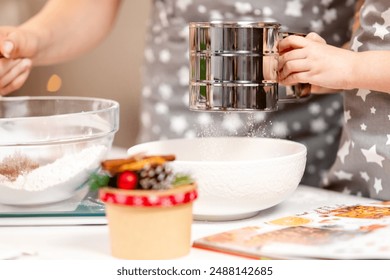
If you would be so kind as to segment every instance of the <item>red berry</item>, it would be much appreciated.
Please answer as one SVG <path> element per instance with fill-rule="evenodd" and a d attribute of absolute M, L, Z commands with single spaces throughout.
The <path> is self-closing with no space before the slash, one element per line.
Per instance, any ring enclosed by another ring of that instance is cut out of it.
<path fill-rule="evenodd" d="M 134 189 L 136 188 L 138 181 L 137 175 L 135 172 L 129 171 L 125 171 L 118 175 L 117 184 L 118 188 L 123 189 L 129 190 Z"/>

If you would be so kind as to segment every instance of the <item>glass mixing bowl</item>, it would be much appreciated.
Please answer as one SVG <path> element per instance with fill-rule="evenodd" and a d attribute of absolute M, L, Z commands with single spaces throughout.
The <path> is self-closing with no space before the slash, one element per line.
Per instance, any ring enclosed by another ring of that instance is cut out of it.
<path fill-rule="evenodd" d="M 101 162 L 106 156 L 112 145 L 115 134 L 119 126 L 119 104 L 114 100 L 95 98 L 56 96 L 39 96 L 37 97 L 6 97 L 0 98 L 0 203 L 12 205 L 32 205 L 56 202 L 64 200 L 73 196 L 86 186 L 90 175 L 98 170 Z"/>

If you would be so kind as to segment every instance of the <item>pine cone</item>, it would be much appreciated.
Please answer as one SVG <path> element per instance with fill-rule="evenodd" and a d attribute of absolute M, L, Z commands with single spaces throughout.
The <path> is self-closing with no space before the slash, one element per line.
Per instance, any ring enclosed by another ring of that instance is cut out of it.
<path fill-rule="evenodd" d="M 139 182 L 140 188 L 145 189 L 152 189 L 156 190 L 167 189 L 171 187 L 172 180 L 174 176 L 171 168 L 166 164 L 146 164 L 139 172 Z"/>

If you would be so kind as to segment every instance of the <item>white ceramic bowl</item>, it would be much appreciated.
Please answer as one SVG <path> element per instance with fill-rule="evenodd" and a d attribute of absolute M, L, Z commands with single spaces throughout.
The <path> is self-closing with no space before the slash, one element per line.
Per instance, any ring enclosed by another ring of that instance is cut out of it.
<path fill-rule="evenodd" d="M 50 203 L 64 200 L 73 196 L 85 187 L 91 173 L 97 171 L 112 145 L 113 139 L 119 125 L 119 104 L 113 100 L 94 98 L 50 96 L 46 97 L 6 97 L 0 98 L 0 203 L 12 205 L 33 205 Z"/>
<path fill-rule="evenodd" d="M 148 154 L 176 154 L 176 160 L 171 163 L 175 173 L 182 172 L 191 174 L 198 183 L 199 196 L 194 205 L 194 218 L 198 220 L 234 220 L 253 216 L 261 210 L 271 207 L 283 201 L 296 189 L 303 175 L 306 162 L 306 147 L 299 143 L 287 140 L 267 138 L 230 137 L 177 139 L 158 141 L 140 144 L 132 147 L 127 151 L 129 155 L 144 152 Z"/>

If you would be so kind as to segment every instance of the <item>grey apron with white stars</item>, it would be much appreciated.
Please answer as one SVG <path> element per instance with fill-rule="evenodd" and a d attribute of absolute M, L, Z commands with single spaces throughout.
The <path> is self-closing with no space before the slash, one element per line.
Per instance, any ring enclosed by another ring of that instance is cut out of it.
<path fill-rule="evenodd" d="M 383 93 L 362 89 L 349 91 L 344 94 L 345 106 L 345 122 L 336 161 L 330 172 L 329 177 L 324 184 L 335 190 L 386 200 L 390 200 L 390 93 Z M 366 0 L 360 12 L 360 25 L 352 38 L 351 45 L 353 51 L 382 50 L 390 50 L 390 2 L 386 0 L 375 1 L 371 0 Z"/>
<path fill-rule="evenodd" d="M 256 0 L 244 1 L 222 0 L 154 0 L 145 51 L 144 86 L 142 94 L 141 121 L 141 130 L 138 142 L 143 142 L 161 139 L 186 137 L 226 136 L 274 137 L 290 139 L 304 143 L 308 148 L 308 159 L 306 171 L 302 183 L 318 186 L 322 177 L 334 161 L 339 142 L 341 121 L 343 109 L 341 95 L 331 95 L 313 96 L 309 102 L 297 104 L 280 104 L 279 111 L 272 113 L 209 113 L 189 112 L 188 107 L 189 98 L 188 93 L 188 21 L 206 21 L 222 19 L 250 19 L 260 21 L 277 21 L 290 31 L 307 33 L 315 30 L 331 44 L 340 46 L 350 39 L 349 27 L 353 14 L 355 0 Z"/>

